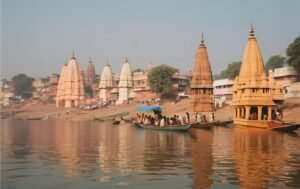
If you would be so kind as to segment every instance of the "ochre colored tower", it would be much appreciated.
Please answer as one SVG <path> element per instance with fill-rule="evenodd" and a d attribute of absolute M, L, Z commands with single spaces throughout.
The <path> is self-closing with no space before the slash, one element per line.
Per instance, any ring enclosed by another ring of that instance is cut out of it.
<path fill-rule="evenodd" d="M 204 42 L 203 35 L 202 36 L 201 42 L 200 44 L 197 51 L 195 64 L 193 72 L 193 75 L 191 83 L 191 87 L 192 107 L 194 112 L 207 112 L 205 113 L 213 112 L 213 88 L 212 84 L 213 84 L 211 67 L 210 64 L 207 49 Z"/>
<path fill-rule="evenodd" d="M 235 79 L 233 89 L 233 100 L 232 104 L 235 108 L 234 123 L 238 125 L 257 127 L 266 128 L 268 127 L 268 122 L 272 120 L 272 115 L 276 107 L 277 103 L 282 103 L 284 99 L 283 94 L 283 90 L 282 86 L 276 84 L 276 82 L 272 77 L 267 78 L 264 68 L 264 64 L 260 50 L 254 32 L 252 25 L 245 50 L 244 51 L 243 59 L 239 75 Z"/>

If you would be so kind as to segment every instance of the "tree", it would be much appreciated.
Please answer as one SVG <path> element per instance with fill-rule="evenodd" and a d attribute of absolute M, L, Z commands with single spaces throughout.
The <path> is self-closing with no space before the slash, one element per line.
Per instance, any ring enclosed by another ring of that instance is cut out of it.
<path fill-rule="evenodd" d="M 32 90 L 32 84 L 34 80 L 33 78 L 29 77 L 25 74 L 19 74 L 15 76 L 12 79 L 15 90 L 16 95 L 22 95 L 20 96 L 25 95 L 23 94 Z"/>
<path fill-rule="evenodd" d="M 234 79 L 239 73 L 242 62 L 240 61 L 236 62 L 233 62 L 229 64 L 228 65 L 226 69 L 222 71 L 220 71 L 222 72 L 218 75 L 213 76 L 217 79 L 227 79 L 225 78 Z"/>
<path fill-rule="evenodd" d="M 279 55 L 275 55 L 271 57 L 270 57 L 266 63 L 266 71 L 268 71 L 270 69 L 280 68 L 283 67 L 284 64 L 286 60 L 286 58 Z"/>
<path fill-rule="evenodd" d="M 290 44 L 286 51 L 286 53 L 288 57 L 287 63 L 295 68 L 295 69 L 299 74 L 300 72 L 300 36 L 299 36 L 293 41 L 294 42 Z"/>
<path fill-rule="evenodd" d="M 144 71 L 140 68 L 136 68 L 138 69 L 134 69 L 133 72 L 140 72 Z"/>
<path fill-rule="evenodd" d="M 172 83 L 172 78 L 173 74 L 178 70 L 174 68 L 167 65 L 159 65 L 161 66 L 154 67 L 148 74 L 148 79 L 150 87 L 153 91 L 160 93 L 163 95 L 167 94 L 171 91 Z"/>

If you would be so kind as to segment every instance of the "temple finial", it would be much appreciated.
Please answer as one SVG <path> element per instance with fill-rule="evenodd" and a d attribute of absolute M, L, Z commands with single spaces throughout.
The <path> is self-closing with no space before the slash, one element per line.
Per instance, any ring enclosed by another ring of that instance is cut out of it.
<path fill-rule="evenodd" d="M 126 61 L 128 64 L 128 59 L 126 55 L 125 63 Z"/>
<path fill-rule="evenodd" d="M 72 59 L 76 59 L 75 56 L 74 50 L 71 58 Z"/>
<path fill-rule="evenodd" d="M 107 57 L 106 65 L 109 65 L 109 59 Z"/>
<path fill-rule="evenodd" d="M 250 28 L 249 35 L 250 37 L 254 37 L 255 36 L 254 31 L 253 25 L 251 23 Z"/>
<path fill-rule="evenodd" d="M 205 46 L 204 41 L 204 36 L 202 32 L 201 39 L 200 46 Z"/>
<path fill-rule="evenodd" d="M 89 57 L 89 63 L 93 63 L 91 57 Z"/>

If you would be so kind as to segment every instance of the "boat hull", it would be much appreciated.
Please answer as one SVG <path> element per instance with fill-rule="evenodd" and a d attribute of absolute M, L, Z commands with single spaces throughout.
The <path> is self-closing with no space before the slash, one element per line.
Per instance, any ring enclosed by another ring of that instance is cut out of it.
<path fill-rule="evenodd" d="M 191 125 L 174 126 L 166 126 L 162 127 L 151 125 L 145 125 L 136 123 L 136 125 L 137 125 L 142 128 L 146 129 L 159 130 L 175 131 L 185 131 L 191 128 Z"/>
<path fill-rule="evenodd" d="M 215 125 L 215 122 L 210 122 L 208 123 L 193 123 L 190 125 L 194 128 L 210 129 Z"/>

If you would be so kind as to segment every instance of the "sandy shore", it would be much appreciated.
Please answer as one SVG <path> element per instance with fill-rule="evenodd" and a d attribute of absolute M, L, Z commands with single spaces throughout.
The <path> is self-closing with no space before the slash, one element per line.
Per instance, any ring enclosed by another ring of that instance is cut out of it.
<path fill-rule="evenodd" d="M 113 118 L 122 116 L 128 119 L 135 117 L 136 113 L 135 107 L 142 104 L 126 104 L 105 108 L 94 110 L 80 110 L 72 108 L 56 108 L 54 104 L 49 105 L 35 104 L 28 104 L 17 109 L 15 108 L 8 108 L 2 109 L 1 115 L 2 119 L 9 118 L 29 120 L 49 119 L 60 120 L 71 120 L 75 121 L 82 120 L 108 120 Z M 173 104 L 170 102 L 166 102 L 162 103 L 163 114 L 167 116 L 171 116 L 175 114 L 180 114 L 182 115 L 186 112 L 190 112 L 191 118 L 195 117 L 193 113 L 191 113 L 191 108 L 190 99 L 185 99 L 180 102 Z M 288 98 L 282 106 L 283 110 L 283 116 L 284 120 L 289 121 L 300 122 L 300 116 L 298 115 L 300 112 L 300 98 Z M 215 114 L 216 120 L 224 121 L 229 119 L 233 117 L 233 107 L 229 105 L 217 110 Z"/>

